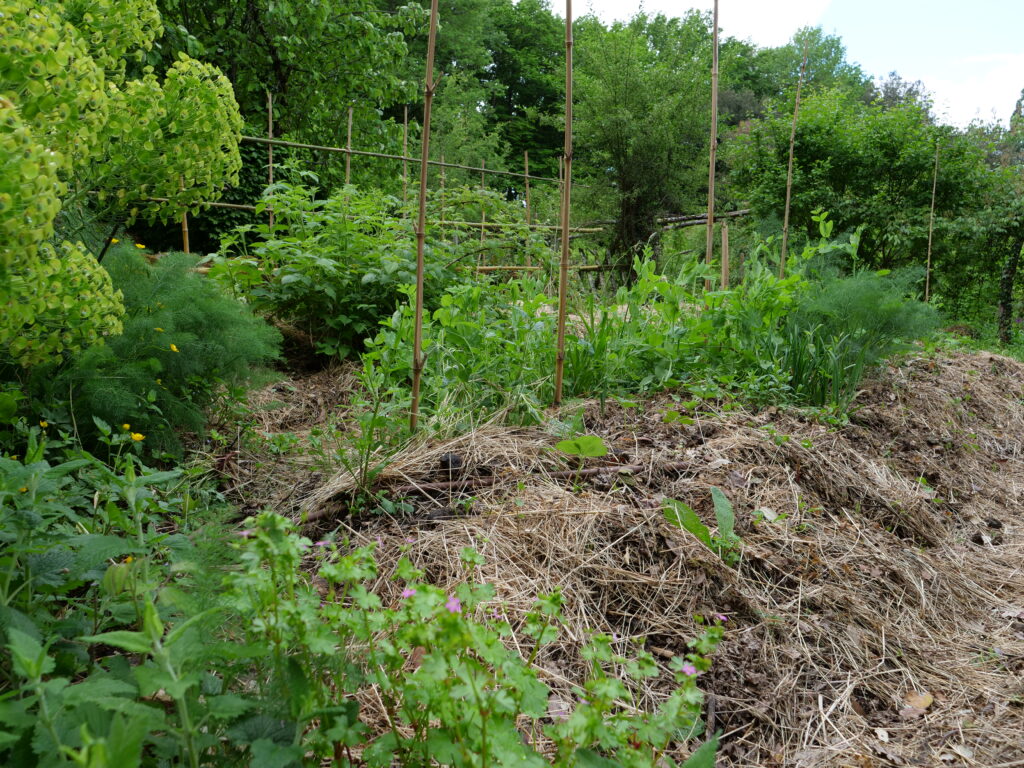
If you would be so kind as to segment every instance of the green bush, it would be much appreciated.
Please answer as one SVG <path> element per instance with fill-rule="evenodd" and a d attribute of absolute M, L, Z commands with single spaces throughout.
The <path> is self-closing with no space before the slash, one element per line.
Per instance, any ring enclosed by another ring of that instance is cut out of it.
<path fill-rule="evenodd" d="M 49 403 L 68 402 L 66 410 L 47 405 L 51 422 L 73 424 L 89 445 L 97 438 L 92 416 L 114 425 L 130 424 L 133 432 L 145 435 L 145 444 L 151 451 L 181 452 L 177 430 L 202 431 L 205 411 L 225 385 L 241 384 L 252 375 L 253 367 L 276 358 L 280 334 L 239 301 L 223 294 L 216 285 L 195 271 L 196 258 L 185 254 L 167 254 L 153 264 L 133 248 L 121 246 L 103 260 L 115 287 L 122 292 L 126 309 L 123 333 L 88 349 L 63 365 L 51 365 L 34 371 L 28 387 L 38 402 Z"/>
<path fill-rule="evenodd" d="M 404 299 L 408 287 L 415 284 L 416 266 L 415 213 L 409 209 L 403 211 L 399 200 L 378 191 L 360 191 L 351 186 L 325 199 L 317 199 L 315 189 L 283 181 L 268 188 L 261 206 L 261 218 L 271 209 L 277 218 L 272 232 L 267 223 L 240 227 L 223 238 L 220 254 L 215 258 L 210 272 L 259 310 L 308 332 L 320 354 L 345 356 L 362 351 L 365 339 L 374 336 L 381 321 L 390 316 Z M 438 198 L 431 199 L 431 226 L 425 240 L 425 304 L 430 309 L 436 308 L 446 288 L 456 282 L 460 271 L 474 266 L 479 258 L 493 264 L 506 257 L 510 240 L 517 252 L 515 258 L 540 257 L 542 241 L 520 228 L 522 213 L 494 193 L 457 189 L 448 191 L 444 209 L 448 220 L 479 217 L 483 208 L 489 222 L 509 227 L 498 236 L 481 241 L 477 232 L 453 229 L 450 223 L 445 237 L 440 237 L 436 224 L 440 216 Z M 507 237 L 510 229 L 518 240 Z"/>

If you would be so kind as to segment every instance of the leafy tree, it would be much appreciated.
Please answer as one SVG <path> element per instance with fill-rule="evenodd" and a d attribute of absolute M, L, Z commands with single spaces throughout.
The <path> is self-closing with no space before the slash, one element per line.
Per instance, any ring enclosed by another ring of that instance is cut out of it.
<path fill-rule="evenodd" d="M 266 90 L 273 92 L 277 125 L 281 133 L 290 132 L 325 143 L 328 137 L 344 137 L 348 106 L 358 104 L 373 110 L 410 98 L 416 86 L 402 76 L 402 62 L 408 51 L 403 33 L 411 33 L 424 17 L 419 5 L 397 6 L 392 14 L 381 10 L 373 0 L 306 2 L 299 0 L 255 0 L 247 2 L 192 0 L 159 0 L 158 5 L 168 25 L 180 25 L 199 42 L 204 57 L 222 69 L 233 83 L 243 115 L 257 123 L 266 118 Z"/>
<path fill-rule="evenodd" d="M 607 29 L 591 16 L 581 20 L 578 26 L 578 64 L 576 69 L 578 158 L 589 171 L 581 173 L 593 188 L 589 193 L 617 219 L 611 243 L 612 253 L 623 254 L 646 242 L 654 231 L 657 214 L 696 205 L 702 190 L 702 161 L 707 151 L 706 125 L 709 108 L 709 88 L 710 36 L 707 18 L 693 11 L 683 19 L 649 18 L 640 14 L 629 25 L 617 23 Z"/>
<path fill-rule="evenodd" d="M 874 267 L 891 267 L 909 263 L 922 263 L 926 243 L 936 142 L 942 145 L 936 196 L 936 216 L 951 219 L 964 212 L 984 182 L 984 151 L 965 134 L 932 125 L 926 103 L 912 102 L 885 107 L 882 103 L 866 104 L 849 91 L 830 89 L 811 93 L 802 101 L 796 135 L 791 220 L 808 225 L 807 236 L 814 236 L 812 212 L 819 207 L 829 211 L 840 230 L 866 225 L 859 256 Z M 732 192 L 749 202 L 761 219 L 780 218 L 784 204 L 791 114 L 783 102 L 775 113 L 753 123 L 747 131 L 734 134 L 723 153 L 731 167 Z M 940 237 L 946 232 L 940 222 Z"/>

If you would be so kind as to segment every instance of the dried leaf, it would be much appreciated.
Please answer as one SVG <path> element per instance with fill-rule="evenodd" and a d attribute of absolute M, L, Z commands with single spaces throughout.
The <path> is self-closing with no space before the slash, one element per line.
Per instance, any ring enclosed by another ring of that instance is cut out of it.
<path fill-rule="evenodd" d="M 970 747 L 963 744 L 956 744 L 951 747 L 952 751 L 965 759 L 970 760 L 974 759 L 975 751 Z"/>
<path fill-rule="evenodd" d="M 924 710 L 931 706 L 934 700 L 933 696 L 927 692 L 909 692 L 904 699 L 905 705 L 909 708 L 914 708 Z"/>
<path fill-rule="evenodd" d="M 925 714 L 925 710 L 919 708 L 907 707 L 899 711 L 899 717 L 903 720 L 912 720 L 920 718 Z"/>
<path fill-rule="evenodd" d="M 874 731 L 877 738 L 884 743 L 887 743 L 889 740 L 889 736 L 888 732 L 884 729 L 880 728 L 875 728 Z"/>

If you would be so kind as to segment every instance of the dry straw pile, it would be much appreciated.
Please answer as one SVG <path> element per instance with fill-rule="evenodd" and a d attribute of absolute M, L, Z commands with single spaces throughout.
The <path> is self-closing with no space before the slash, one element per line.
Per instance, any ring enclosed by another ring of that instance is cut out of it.
<path fill-rule="evenodd" d="M 379 487 L 422 487 L 408 496 L 416 511 L 401 519 L 339 520 L 334 514 L 353 480 L 341 473 L 306 495 L 303 508 L 325 529 L 341 523 L 358 542 L 378 540 L 383 572 L 376 590 L 394 600 L 400 586 L 390 578 L 402 544 L 411 540 L 411 557 L 436 585 L 452 588 L 464 575 L 457 556 L 463 546 L 475 546 L 488 560 L 481 576 L 496 586 L 498 599 L 514 625 L 540 591 L 563 590 L 569 627 L 563 642 L 538 661 L 557 698 L 571 702 L 582 669 L 577 648 L 590 629 L 641 640 L 647 649 L 667 660 L 697 633 L 693 614 L 729 615 L 725 641 L 703 682 L 711 728 L 725 731 L 721 764 L 740 766 L 846 766 L 945 765 L 1024 766 L 1024 538 L 1022 534 L 1024 366 L 993 354 L 914 359 L 885 371 L 861 395 L 850 425 L 834 429 L 785 411 L 702 413 L 692 424 L 664 423 L 665 410 L 678 407 L 665 397 L 634 408 L 587 406 L 586 429 L 603 437 L 613 455 L 587 463 L 609 469 L 575 480 L 563 476 L 572 465 L 551 449 L 556 439 L 542 430 L 486 428 L 441 445 L 417 444 L 401 453 L 378 480 Z M 744 544 L 740 565 L 733 569 L 661 514 L 665 497 L 686 501 L 713 527 L 710 486 L 720 487 L 733 503 Z M 451 477 L 439 468 L 443 454 L 457 454 L 465 465 L 457 479 L 477 484 L 468 490 L 443 486 Z M 639 703 L 655 702 L 670 684 L 667 674 L 636 695 Z"/>

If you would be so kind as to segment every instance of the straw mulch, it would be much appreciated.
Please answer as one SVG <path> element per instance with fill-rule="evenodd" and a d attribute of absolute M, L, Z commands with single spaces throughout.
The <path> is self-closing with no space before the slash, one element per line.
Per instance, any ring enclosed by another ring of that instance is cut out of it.
<path fill-rule="evenodd" d="M 678 405 L 665 396 L 635 408 L 586 406 L 585 428 L 603 437 L 613 454 L 587 464 L 642 465 L 637 472 L 609 471 L 577 482 L 549 475 L 572 466 L 551 449 L 557 439 L 542 430 L 486 428 L 441 445 L 415 444 L 399 455 L 378 480 L 379 487 L 431 484 L 448 478 L 438 465 L 443 453 L 456 454 L 464 461 L 463 477 L 499 478 L 497 483 L 465 492 L 447 489 L 408 494 L 416 512 L 400 519 L 319 519 L 315 528 L 341 527 L 357 541 L 379 540 L 382 574 L 376 589 L 388 602 L 402 586 L 391 578 L 402 545 L 411 540 L 411 558 L 436 585 L 450 589 L 464 577 L 458 551 L 471 544 L 487 558 L 481 576 L 492 584 L 514 628 L 538 593 L 560 588 L 565 594 L 568 629 L 563 641 L 538 661 L 556 698 L 571 702 L 583 667 L 577 651 L 591 629 L 638 639 L 665 664 L 697 633 L 694 614 L 727 614 L 727 633 L 710 672 L 702 677 L 710 728 L 724 731 L 721 766 L 1024 766 L 1024 470 L 1020 437 L 1024 432 L 1024 365 L 992 354 L 959 354 L 913 359 L 882 372 L 863 392 L 849 424 L 835 429 L 783 410 L 705 412 L 691 424 L 664 424 L 663 414 Z M 721 487 L 735 507 L 744 556 L 735 570 L 665 519 L 661 510 L 665 497 L 686 501 L 713 527 L 710 486 Z M 305 513 L 332 511 L 353 483 L 344 473 L 323 483 L 305 497 Z M 669 689 L 668 673 L 635 694 L 639 705 L 653 705 Z M 364 711 L 372 720 L 375 704 L 367 700 Z"/>

